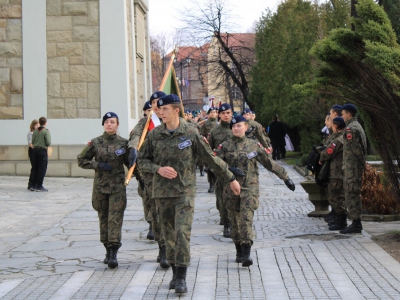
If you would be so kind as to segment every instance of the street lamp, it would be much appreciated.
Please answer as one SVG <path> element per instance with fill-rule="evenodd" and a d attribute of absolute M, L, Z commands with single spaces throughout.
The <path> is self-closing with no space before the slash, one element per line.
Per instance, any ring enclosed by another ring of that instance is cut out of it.
<path fill-rule="evenodd" d="M 180 86 L 181 98 L 183 102 L 183 66 L 186 64 L 188 67 L 191 61 L 190 56 L 187 57 L 187 58 L 178 62 L 180 67 Z M 175 57 L 174 60 L 175 63 L 177 63 L 177 57 Z"/>

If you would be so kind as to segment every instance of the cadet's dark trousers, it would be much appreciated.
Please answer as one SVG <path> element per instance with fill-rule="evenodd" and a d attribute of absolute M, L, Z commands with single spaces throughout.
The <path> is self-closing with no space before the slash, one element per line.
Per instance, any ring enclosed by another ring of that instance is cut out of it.
<path fill-rule="evenodd" d="M 349 219 L 354 220 L 361 218 L 362 214 L 361 188 L 362 184 L 362 175 L 364 170 L 364 166 L 359 166 L 349 167 L 345 165 L 345 160 L 343 165 L 347 167 L 344 170 L 344 177 L 343 182 L 345 198 L 345 202 Z"/>
<path fill-rule="evenodd" d="M 253 244 L 253 233 L 252 229 L 253 223 L 254 211 L 259 207 L 259 202 L 257 198 L 253 197 L 242 197 L 238 196 L 227 199 L 228 207 L 229 218 L 231 222 L 231 237 L 234 243 L 247 244 Z"/>
<path fill-rule="evenodd" d="M 142 203 L 144 211 L 144 216 L 146 221 L 148 222 L 152 222 L 152 218 L 151 207 L 152 206 L 151 202 L 151 198 L 147 196 L 147 195 L 143 189 L 142 189 L 140 184 L 138 180 L 138 193 L 139 195 L 142 199 Z"/>
<path fill-rule="evenodd" d="M 100 241 L 108 248 L 110 247 L 117 248 L 121 247 L 121 236 L 123 221 L 124 212 L 127 203 L 126 192 L 125 187 L 122 191 L 110 194 L 104 194 L 99 192 L 95 186 L 93 187 L 92 202 L 92 206 L 98 213 L 100 229 Z"/>
<path fill-rule="evenodd" d="M 214 173 L 208 168 L 207 171 L 207 179 L 210 184 L 213 185 L 215 184 L 215 178 L 216 178 Z"/>
<path fill-rule="evenodd" d="M 226 205 L 224 198 L 224 187 L 225 189 L 223 182 L 219 179 L 218 178 L 216 179 L 215 188 L 216 202 L 216 206 L 219 211 L 220 217 L 223 221 L 228 221 L 229 219 L 228 213 Z"/>
<path fill-rule="evenodd" d="M 281 157 L 281 149 L 279 141 L 272 140 L 271 142 L 273 150 L 272 156 L 274 160 L 276 159 L 280 159 Z"/>
<path fill-rule="evenodd" d="M 159 210 L 159 218 L 162 231 L 164 235 L 166 248 L 166 257 L 169 263 L 173 264 L 177 267 L 188 267 L 190 264 L 190 245 L 191 229 L 193 221 L 194 209 L 194 195 L 186 196 L 174 198 L 157 198 L 156 203 Z"/>
<path fill-rule="evenodd" d="M 45 148 L 34 148 L 32 152 L 32 159 L 31 161 L 32 167 L 30 176 L 29 181 L 32 186 L 38 188 L 42 187 L 44 179 L 47 169 L 48 160 L 47 149 Z"/>

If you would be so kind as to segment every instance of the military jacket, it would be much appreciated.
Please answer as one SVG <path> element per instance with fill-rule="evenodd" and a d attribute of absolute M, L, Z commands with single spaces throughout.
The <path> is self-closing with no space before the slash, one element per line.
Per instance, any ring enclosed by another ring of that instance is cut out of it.
<path fill-rule="evenodd" d="M 263 147 L 267 148 L 271 147 L 270 139 L 264 135 L 262 127 L 259 123 L 253 120 L 248 120 L 248 124 L 249 128 L 247 132 L 246 131 L 246 136 L 250 139 L 256 140 L 256 139 L 261 143 Z"/>
<path fill-rule="evenodd" d="M 344 132 L 343 137 L 343 169 L 350 168 L 364 168 L 366 162 L 367 148 L 366 137 L 364 131 L 361 126 L 356 117 L 354 117 L 346 123 L 347 126 Z"/>
<path fill-rule="evenodd" d="M 124 180 L 125 182 L 125 175 L 124 164 L 128 167 L 128 150 L 127 146 L 128 140 L 125 139 L 116 134 L 109 136 L 105 131 L 103 135 L 91 140 L 88 144 L 77 157 L 79 167 L 86 169 L 95 169 L 95 175 L 93 184 L 93 188 L 104 194 L 109 194 L 119 192 L 125 189 Z M 101 162 L 111 164 L 112 169 L 108 171 L 99 170 L 97 164 Z"/>
<path fill-rule="evenodd" d="M 148 172 L 155 174 L 153 178 L 153 185 L 152 198 L 166 198 L 188 196 L 195 195 L 196 187 L 196 158 L 199 157 L 205 162 L 212 167 L 214 171 L 228 181 L 233 175 L 228 169 L 228 165 L 219 158 L 214 156 L 205 138 L 201 136 L 195 128 L 180 118 L 179 127 L 171 134 L 167 129 L 165 124 L 155 127 L 149 134 L 139 152 L 138 159 L 138 164 L 141 171 Z M 172 167 L 178 174 L 176 178 L 170 179 L 163 177 L 157 173 L 158 169 L 166 166 Z"/>
<path fill-rule="evenodd" d="M 215 126 L 209 133 L 207 138 L 210 145 L 211 149 L 215 149 L 221 144 L 233 136 L 232 131 L 230 128 L 230 123 L 225 122 L 221 121 L 219 125 Z"/>
<path fill-rule="evenodd" d="M 216 155 L 225 161 L 226 161 L 229 166 L 240 168 L 246 175 L 242 177 L 237 177 L 237 181 L 240 183 L 242 191 L 250 190 L 253 196 L 257 198 L 259 197 L 259 177 L 258 162 L 262 164 L 265 168 L 275 174 L 284 181 L 289 179 L 286 170 L 274 162 L 270 157 L 266 149 L 259 143 L 253 140 L 246 138 L 245 136 L 240 138 L 235 136 L 219 145 L 215 151 Z"/>
<path fill-rule="evenodd" d="M 326 149 L 321 152 L 320 157 L 320 162 L 322 163 L 330 161 L 329 178 L 334 179 L 343 179 L 343 172 L 342 168 L 343 162 L 343 133 L 341 132 L 332 135 Z"/>
<path fill-rule="evenodd" d="M 134 128 L 130 133 L 129 138 L 128 148 L 133 148 L 138 149 L 138 146 L 139 142 L 147 121 L 147 117 L 141 118 Z"/>
<path fill-rule="evenodd" d="M 186 120 L 186 122 L 190 124 L 190 125 L 194 127 L 200 132 L 200 125 L 198 123 L 191 120 Z"/>
<path fill-rule="evenodd" d="M 209 133 L 217 124 L 217 119 L 213 118 L 209 118 L 209 119 L 203 122 L 203 124 L 200 129 L 200 134 L 205 137 L 207 137 Z"/>

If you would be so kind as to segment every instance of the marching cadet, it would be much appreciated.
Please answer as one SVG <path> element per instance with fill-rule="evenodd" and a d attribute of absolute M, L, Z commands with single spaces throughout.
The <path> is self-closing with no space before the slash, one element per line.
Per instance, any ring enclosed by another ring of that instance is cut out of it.
<path fill-rule="evenodd" d="M 232 118 L 232 107 L 227 103 L 223 103 L 219 108 L 218 112 L 218 116 L 221 122 L 216 126 L 209 132 L 208 139 L 211 149 L 215 149 L 221 144 L 225 141 L 232 137 L 232 132 L 229 127 L 230 122 Z M 216 206 L 219 212 L 220 218 L 220 225 L 224 225 L 223 236 L 229 239 L 230 235 L 230 223 L 227 209 L 224 197 L 224 183 L 221 178 L 216 177 L 215 188 L 216 202 Z"/>
<path fill-rule="evenodd" d="M 214 156 L 205 138 L 201 136 L 197 130 L 179 117 L 181 105 L 178 95 L 170 94 L 158 100 L 157 105 L 160 109 L 160 113 L 164 123 L 150 132 L 143 146 L 140 150 L 138 160 L 139 166 L 142 171 L 154 173 L 152 196 L 156 199 L 161 224 L 167 247 L 167 257 L 173 271 L 173 277 L 169 285 L 169 289 L 175 289 L 175 293 L 187 293 L 186 272 L 190 262 L 190 239 L 194 210 L 194 202 L 196 187 L 196 160 L 199 156 L 221 177 L 227 182 L 230 181 L 230 186 L 235 194 L 240 194 L 240 186 L 233 175 L 228 169 L 228 165 L 220 159 Z"/>
<path fill-rule="evenodd" d="M 288 176 L 286 170 L 274 162 L 265 148 L 259 143 L 253 140 L 246 138 L 246 132 L 248 129 L 248 121 L 244 117 L 239 115 L 233 118 L 229 125 L 233 133 L 233 137 L 219 145 L 215 151 L 216 155 L 222 159 L 229 165 L 241 169 L 244 173 L 244 177 L 238 177 L 238 181 L 241 186 L 241 190 L 240 194 L 234 194 L 230 190 L 226 189 L 229 218 L 232 224 L 231 236 L 236 248 L 236 263 L 242 263 L 242 267 L 253 265 L 250 253 L 253 242 L 253 231 L 252 231 L 254 211 L 259 207 L 259 200 L 258 161 L 267 169 L 275 174 L 284 181 L 287 187 L 294 192 L 296 186 Z"/>
<path fill-rule="evenodd" d="M 142 133 L 148 118 L 147 117 L 150 113 L 152 109 L 150 101 L 146 101 L 143 107 L 144 118 L 140 119 L 134 128 L 130 133 L 128 146 L 129 150 L 129 167 L 130 169 L 133 165 L 137 156 L 137 148 L 139 143 L 140 137 Z M 150 198 L 148 198 L 144 192 L 144 181 L 140 177 L 139 172 L 135 168 L 135 175 L 138 182 L 138 193 L 142 200 L 142 204 L 144 209 L 144 213 L 145 219 L 149 224 L 149 228 L 147 236 L 147 239 L 154 240 L 154 233 L 152 229 L 152 224 L 151 203 Z"/>
<path fill-rule="evenodd" d="M 121 233 L 124 213 L 127 203 L 124 165 L 128 166 L 128 150 L 127 145 L 128 141 L 118 135 L 117 131 L 119 124 L 118 116 L 113 112 L 108 112 L 103 116 L 102 123 L 105 132 L 100 136 L 91 140 L 77 157 L 79 167 L 86 169 L 95 169 L 95 175 L 93 183 L 92 202 L 92 206 L 98 213 L 100 225 L 100 239 L 107 251 L 106 256 L 103 262 L 110 268 L 114 268 L 118 266 L 117 255 L 118 250 L 121 246 Z"/>
<path fill-rule="evenodd" d="M 335 213 L 335 217 L 332 218 L 329 223 L 329 230 L 341 230 L 347 227 L 345 203 L 344 202 L 343 179 L 343 172 L 342 168 L 343 164 L 343 132 L 346 125 L 342 117 L 335 117 L 332 121 L 332 129 L 333 133 L 331 136 L 329 144 L 320 154 L 320 164 L 329 163 L 329 180 L 327 188 L 328 200 L 330 205 Z"/>
<path fill-rule="evenodd" d="M 200 128 L 200 133 L 202 136 L 207 138 L 212 128 L 213 128 L 217 125 L 218 109 L 217 107 L 210 107 L 207 112 L 207 115 L 208 119 L 204 121 L 202 126 Z M 210 193 L 214 193 L 215 176 L 209 168 L 207 171 L 207 179 L 209 183 L 209 187 L 208 192 Z"/>
<path fill-rule="evenodd" d="M 345 104 L 342 111 L 342 115 L 347 127 L 344 132 L 343 141 L 343 163 L 344 179 L 343 179 L 345 198 L 345 202 L 347 209 L 347 215 L 352 221 L 351 225 L 340 231 L 340 233 L 361 233 L 363 228 L 361 223 L 362 209 L 361 195 L 362 177 L 366 162 L 367 148 L 366 137 L 364 131 L 361 126 L 356 117 L 357 109 L 353 104 Z"/>
<path fill-rule="evenodd" d="M 151 223 L 147 237 L 148 239 L 158 241 L 159 253 L 156 259 L 162 268 L 169 268 L 170 266 L 166 258 L 166 250 L 165 241 L 158 220 L 158 211 L 155 200 L 152 197 L 152 189 L 153 173 L 143 172 L 140 170 L 134 174 L 140 173 L 139 179 L 138 192 L 141 197 L 151 216 Z M 132 167 L 136 161 L 139 142 L 141 136 L 144 130 L 147 118 L 142 118 L 132 131 L 130 135 L 128 147 L 129 149 L 129 167 Z M 159 110 L 156 104 L 158 99 L 166 95 L 163 91 L 157 91 L 151 95 L 148 106 L 145 106 L 147 112 L 149 107 L 158 117 L 160 117 Z"/>
<path fill-rule="evenodd" d="M 261 143 L 263 147 L 267 149 L 269 154 L 272 152 L 271 141 L 263 132 L 262 125 L 257 122 L 253 120 L 253 115 L 251 110 L 247 108 L 243 110 L 243 117 L 247 119 L 249 128 L 247 132 L 246 131 L 246 136 L 250 139 L 257 140 Z"/>

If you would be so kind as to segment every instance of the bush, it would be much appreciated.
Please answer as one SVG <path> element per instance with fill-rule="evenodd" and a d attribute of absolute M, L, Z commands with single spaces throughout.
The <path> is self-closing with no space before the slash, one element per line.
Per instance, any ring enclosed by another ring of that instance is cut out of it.
<path fill-rule="evenodd" d="M 368 214 L 393 214 L 400 213 L 400 205 L 396 200 L 394 191 L 391 185 L 384 177 L 382 173 L 379 173 L 368 164 L 363 174 L 363 181 L 362 185 L 361 194 L 363 210 Z"/>
<path fill-rule="evenodd" d="M 302 166 L 306 166 L 309 155 L 310 154 L 305 154 L 301 156 L 301 160 Z"/>

